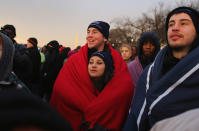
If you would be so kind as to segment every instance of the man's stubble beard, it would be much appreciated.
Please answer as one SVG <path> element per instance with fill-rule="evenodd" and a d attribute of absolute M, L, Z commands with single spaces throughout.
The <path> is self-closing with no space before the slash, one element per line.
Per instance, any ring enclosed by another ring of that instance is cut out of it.
<path fill-rule="evenodd" d="M 175 47 L 171 47 L 172 50 L 176 52 L 180 52 L 184 50 L 186 47 L 184 46 L 179 46 Z"/>

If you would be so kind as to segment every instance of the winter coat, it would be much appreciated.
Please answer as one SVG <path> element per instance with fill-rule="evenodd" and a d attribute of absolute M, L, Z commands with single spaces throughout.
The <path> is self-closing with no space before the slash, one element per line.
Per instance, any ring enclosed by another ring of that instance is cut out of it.
<path fill-rule="evenodd" d="M 26 52 L 26 48 L 18 48 L 22 46 L 23 45 L 16 44 L 19 45 L 14 47 L 16 47 L 15 50 L 13 65 L 13 70 L 18 77 L 20 79 L 25 83 L 27 84 L 30 79 L 31 79 L 33 71 L 33 67 L 32 62 L 27 53 Z"/>
<path fill-rule="evenodd" d="M 132 81 L 133 81 L 135 88 L 137 84 L 140 76 L 143 71 L 143 69 L 138 57 L 137 55 L 134 60 L 128 64 L 128 68 L 131 76 L 132 77 Z"/>
<path fill-rule="evenodd" d="M 27 48 L 26 53 L 29 57 L 30 61 L 31 59 L 32 66 L 33 68 L 31 77 L 29 78 L 31 83 L 36 83 L 40 82 L 40 78 L 41 74 L 40 72 L 41 62 L 41 58 L 38 48 L 35 46 L 34 46 L 30 48 Z"/>
<path fill-rule="evenodd" d="M 38 49 L 37 46 L 33 46 L 33 47 L 28 48 L 25 50 L 25 54 L 27 55 L 29 60 L 31 61 L 32 69 L 30 76 L 24 80 L 24 83 L 28 86 L 32 93 L 38 96 L 43 96 L 43 89 L 41 87 L 41 70 L 40 72 L 41 64 L 41 57 Z"/>
<path fill-rule="evenodd" d="M 157 37 L 156 33 L 152 32 L 145 32 L 140 36 L 139 40 L 138 49 L 138 55 L 133 61 L 128 64 L 128 68 L 130 72 L 133 82 L 135 86 L 135 88 L 137 84 L 140 76 L 143 70 L 148 64 L 152 63 L 160 49 L 160 44 L 158 36 Z M 155 50 L 152 54 L 152 55 L 148 57 L 144 56 L 143 51 L 143 47 L 144 43 L 146 43 L 147 42 L 151 42 L 155 46 Z"/>
<path fill-rule="evenodd" d="M 47 51 L 45 57 L 46 58 L 44 63 L 43 66 L 41 73 L 42 76 L 41 81 L 44 94 L 47 94 L 47 100 L 48 102 L 51 96 L 52 91 L 54 83 L 60 70 L 62 66 L 63 65 L 62 60 L 60 56 L 58 48 L 47 48 Z"/>
<path fill-rule="evenodd" d="M 0 58 L 0 90 L 6 90 L 12 88 L 20 89 L 24 89 L 26 92 L 30 93 L 29 89 L 27 87 L 15 74 L 12 70 L 13 65 L 13 61 L 15 52 L 15 48 L 11 39 L 5 35 L 1 33 L 0 34 L 0 44 L 2 44 L 2 48 L 1 53 L 2 51 L 2 56 Z"/>
<path fill-rule="evenodd" d="M 168 49 L 168 45 L 158 54 L 154 62 L 149 66 L 145 69 L 140 77 L 138 84 L 136 88 L 135 94 L 132 105 L 130 114 L 125 126 L 124 131 L 132 130 L 147 131 L 156 123 L 164 119 L 175 116 L 186 111 L 197 108 L 199 107 L 199 83 L 198 79 L 199 75 L 199 47 L 193 50 L 183 58 L 172 68 L 164 75 L 162 75 L 163 67 L 163 62 L 166 53 Z"/>
<path fill-rule="evenodd" d="M 139 40 L 138 49 L 138 57 L 141 64 L 143 68 L 144 69 L 148 64 L 152 63 L 160 49 L 160 45 L 159 38 L 155 32 L 145 32 L 140 36 Z M 144 56 L 142 46 L 143 48 L 143 46 L 146 42 L 150 42 L 151 43 L 155 46 L 155 50 L 152 54 L 152 55 L 148 57 Z"/>

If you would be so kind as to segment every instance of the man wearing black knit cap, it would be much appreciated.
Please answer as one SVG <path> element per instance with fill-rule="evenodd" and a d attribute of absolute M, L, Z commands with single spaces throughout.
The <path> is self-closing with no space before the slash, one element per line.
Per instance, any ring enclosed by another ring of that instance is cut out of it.
<path fill-rule="evenodd" d="M 199 66 L 199 46 L 199 12 L 193 8 L 187 7 L 178 7 L 169 13 L 166 19 L 166 24 L 167 40 L 168 44 L 165 48 L 160 51 L 155 60 L 151 65 L 147 67 L 141 76 L 139 80 L 136 92 L 133 100 L 132 109 L 127 122 L 124 130 L 139 130 L 143 131 L 148 130 L 155 124 L 161 120 L 171 117 L 173 117 L 186 111 L 194 109 L 199 107 Z"/>
<path fill-rule="evenodd" d="M 109 33 L 109 29 L 110 27 L 108 23 L 101 21 L 94 21 L 96 22 L 92 22 L 88 27 L 88 31 L 90 27 L 91 28 L 92 27 L 98 29 L 108 41 Z"/>
<path fill-rule="evenodd" d="M 87 31 L 87 35 L 86 39 L 88 44 L 88 58 L 90 58 L 90 55 L 96 51 L 108 50 L 108 46 L 107 43 L 109 35 L 109 31 L 110 25 L 107 23 L 103 21 L 95 21 L 93 22 L 88 26 Z"/>

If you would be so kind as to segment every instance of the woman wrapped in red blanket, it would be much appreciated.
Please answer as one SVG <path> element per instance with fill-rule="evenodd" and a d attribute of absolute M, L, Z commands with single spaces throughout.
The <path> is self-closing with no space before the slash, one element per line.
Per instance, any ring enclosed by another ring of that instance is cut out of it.
<path fill-rule="evenodd" d="M 109 24 L 105 22 L 101 21 L 95 21 L 89 25 L 87 33 L 87 44 L 82 47 L 78 52 L 70 57 L 65 64 L 61 70 L 55 82 L 53 92 L 50 103 L 58 112 L 64 116 L 66 120 L 70 123 L 75 131 L 84 130 L 85 128 L 94 130 L 97 129 L 118 130 L 122 130 L 122 127 L 127 116 L 134 92 L 134 88 L 132 80 L 128 71 L 127 65 L 121 57 L 119 53 L 111 47 L 111 45 L 107 43 L 109 32 Z M 91 56 L 91 54 L 96 51 L 102 51 L 111 53 L 114 68 L 113 72 L 114 74 L 101 91 L 97 90 L 96 89 L 88 73 L 88 61 Z"/>

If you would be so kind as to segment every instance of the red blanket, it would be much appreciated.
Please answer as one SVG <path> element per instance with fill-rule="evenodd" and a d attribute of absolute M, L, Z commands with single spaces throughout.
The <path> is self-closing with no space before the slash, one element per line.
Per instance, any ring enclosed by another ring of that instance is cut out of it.
<path fill-rule="evenodd" d="M 70 57 L 61 70 L 55 82 L 53 91 L 50 103 L 57 111 L 61 113 L 72 126 L 75 131 L 80 130 L 80 125 L 83 118 L 88 122 L 91 123 L 91 127 L 96 123 L 108 129 L 115 130 L 121 130 L 125 120 L 127 118 L 128 112 L 134 92 L 134 88 L 126 63 L 122 59 L 119 53 L 111 47 L 109 46 L 114 63 L 115 68 L 114 72 L 114 76 L 109 82 L 103 90 L 98 96 L 94 95 L 96 94 L 88 73 L 88 48 L 87 44 L 81 48 L 79 52 Z"/>

